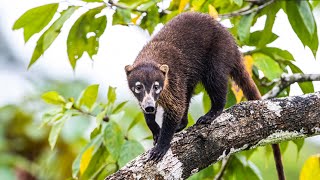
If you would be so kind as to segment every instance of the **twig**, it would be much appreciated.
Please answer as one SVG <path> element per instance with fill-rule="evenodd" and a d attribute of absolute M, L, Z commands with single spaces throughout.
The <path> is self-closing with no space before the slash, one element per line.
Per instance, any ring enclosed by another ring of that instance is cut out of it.
<path fill-rule="evenodd" d="M 214 178 L 214 180 L 221 180 L 226 169 L 229 163 L 231 158 L 232 158 L 232 156 L 228 156 L 226 157 L 222 160 L 222 164 L 220 170 Z"/>
<path fill-rule="evenodd" d="M 289 75 L 285 74 L 281 76 L 281 77 L 273 88 L 267 93 L 262 97 L 262 99 L 266 99 L 273 98 L 280 94 L 285 88 L 292 84 L 296 82 L 317 81 L 320 81 L 320 74 L 297 74 Z"/>
<path fill-rule="evenodd" d="M 256 12 L 260 10 L 273 3 L 276 0 L 270 0 L 263 4 L 256 7 L 252 8 L 254 4 L 251 4 L 251 5 L 237 11 L 231 12 L 232 13 L 220 14 L 219 17 L 222 18 L 228 18 L 236 16 L 241 16 L 246 15 L 251 13 Z"/>
<path fill-rule="evenodd" d="M 146 11 L 145 11 L 137 9 L 130 8 L 126 6 L 119 4 L 115 3 L 111 0 L 108 0 L 108 4 L 115 7 L 123 9 L 126 9 L 134 11 L 143 13 L 144 12 L 148 12 Z"/>

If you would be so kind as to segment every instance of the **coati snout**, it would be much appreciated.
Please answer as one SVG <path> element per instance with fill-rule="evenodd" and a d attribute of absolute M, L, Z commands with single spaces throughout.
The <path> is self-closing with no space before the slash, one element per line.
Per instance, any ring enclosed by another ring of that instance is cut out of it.
<path fill-rule="evenodd" d="M 144 64 L 146 65 L 137 66 L 135 67 L 131 65 L 126 65 L 125 69 L 127 76 L 129 86 L 131 90 L 139 102 L 141 108 L 145 114 L 155 114 L 157 107 L 157 101 L 159 98 L 161 93 L 164 88 L 166 75 L 169 69 L 167 65 L 162 65 Z"/>

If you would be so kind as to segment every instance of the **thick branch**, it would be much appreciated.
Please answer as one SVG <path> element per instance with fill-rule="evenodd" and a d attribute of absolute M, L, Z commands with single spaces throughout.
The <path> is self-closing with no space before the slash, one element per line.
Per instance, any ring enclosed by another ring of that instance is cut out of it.
<path fill-rule="evenodd" d="M 262 97 L 263 99 L 267 99 L 275 97 L 280 94 L 283 90 L 292 84 L 296 82 L 316 81 L 320 81 L 320 74 L 293 74 L 291 75 L 283 74 L 280 79 L 278 79 L 274 81 L 276 84 L 271 90 Z"/>
<path fill-rule="evenodd" d="M 161 162 L 155 163 L 152 161 L 147 161 L 149 151 L 144 153 L 131 162 L 114 174 L 106 178 L 109 179 L 184 179 L 212 164 L 233 153 L 269 144 L 277 143 L 284 141 L 312 136 L 320 134 L 320 92 L 300 96 L 281 98 L 277 98 L 269 100 L 253 101 L 244 102 L 236 105 L 226 110 L 210 125 L 195 125 L 175 135 L 169 150 Z"/>

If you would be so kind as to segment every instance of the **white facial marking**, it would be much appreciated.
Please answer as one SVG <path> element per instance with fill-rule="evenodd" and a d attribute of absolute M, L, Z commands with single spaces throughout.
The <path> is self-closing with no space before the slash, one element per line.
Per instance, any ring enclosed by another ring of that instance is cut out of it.
<path fill-rule="evenodd" d="M 133 87 L 135 93 L 140 93 L 142 89 L 142 87 L 141 89 L 142 85 L 141 82 L 137 81 L 135 84 L 135 87 Z"/>
<path fill-rule="evenodd" d="M 159 85 L 159 82 L 157 81 L 155 81 L 154 85 L 153 83 L 153 87 L 154 89 L 156 94 L 159 94 L 162 89 Z"/>

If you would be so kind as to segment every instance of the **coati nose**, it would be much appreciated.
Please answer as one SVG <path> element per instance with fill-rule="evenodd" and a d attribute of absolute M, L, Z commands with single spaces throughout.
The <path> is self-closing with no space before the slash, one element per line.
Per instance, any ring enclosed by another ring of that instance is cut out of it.
<path fill-rule="evenodd" d="M 155 111 L 155 107 L 151 106 L 149 106 L 145 108 L 145 111 L 149 113 L 153 113 Z"/>

